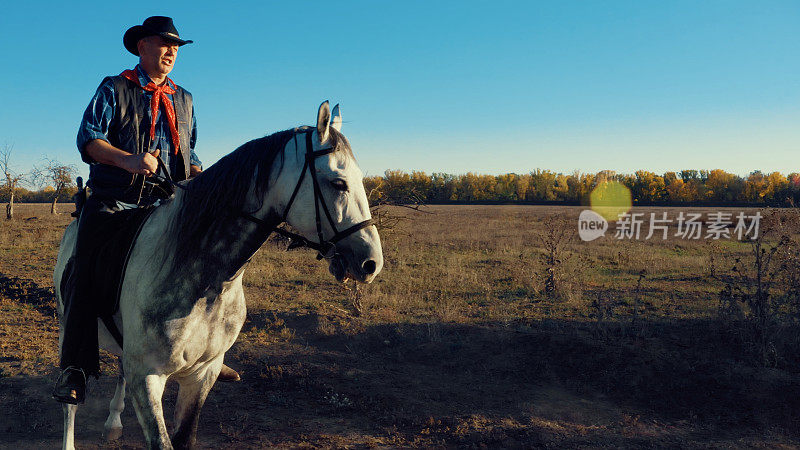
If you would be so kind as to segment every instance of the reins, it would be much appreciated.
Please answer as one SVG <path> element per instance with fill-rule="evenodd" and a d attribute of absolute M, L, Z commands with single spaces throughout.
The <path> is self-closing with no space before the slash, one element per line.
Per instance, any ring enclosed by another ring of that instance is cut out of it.
<path fill-rule="evenodd" d="M 342 230 L 338 231 L 321 191 L 319 180 L 313 167 L 315 160 L 319 157 L 335 152 L 336 148 L 332 147 L 314 151 L 312 139 L 313 127 L 294 134 L 293 139 L 297 139 L 298 134 L 305 134 L 306 140 L 306 147 L 305 162 L 297 183 L 293 191 L 281 217 L 281 223 L 286 222 L 291 207 L 298 193 L 307 172 L 311 173 L 315 205 L 315 221 L 317 232 L 318 242 L 311 241 L 301 235 L 271 224 L 248 213 L 241 211 L 237 215 L 259 226 L 269 228 L 267 235 L 273 232 L 290 239 L 289 250 L 300 247 L 308 247 L 318 252 L 317 259 L 332 258 L 335 254 L 336 243 L 350 235 L 374 224 L 371 218 Z M 157 158 L 159 167 L 166 176 L 152 175 L 156 178 L 178 188 L 188 191 L 188 187 L 174 182 L 165 167 L 161 158 Z M 334 234 L 330 239 L 324 240 L 320 210 L 321 208 Z"/>

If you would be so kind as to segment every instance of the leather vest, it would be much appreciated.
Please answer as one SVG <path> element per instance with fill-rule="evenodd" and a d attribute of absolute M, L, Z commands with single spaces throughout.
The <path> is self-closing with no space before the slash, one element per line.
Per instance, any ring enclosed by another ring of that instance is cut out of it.
<path fill-rule="evenodd" d="M 108 137 L 110 144 L 132 154 L 138 154 L 148 150 L 151 144 L 149 132 L 150 128 L 147 113 L 150 107 L 150 102 L 144 90 L 136 84 L 122 76 L 106 77 L 103 82 L 110 78 L 113 82 L 116 101 L 116 108 L 109 128 Z M 127 203 L 138 203 L 144 186 L 144 176 L 132 174 L 123 169 L 109 165 L 97 163 L 90 165 L 89 180 L 86 185 L 92 189 L 92 195 L 107 197 Z M 178 168 L 171 175 L 174 181 L 180 181 L 189 178 L 190 168 L 190 142 L 192 130 L 192 95 L 178 85 L 175 92 L 172 96 L 176 114 L 180 144 L 178 162 Z"/>

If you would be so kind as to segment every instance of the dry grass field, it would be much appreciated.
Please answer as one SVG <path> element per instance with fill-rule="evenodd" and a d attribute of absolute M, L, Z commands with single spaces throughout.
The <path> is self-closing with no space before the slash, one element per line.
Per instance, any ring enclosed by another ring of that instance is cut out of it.
<path fill-rule="evenodd" d="M 751 339 L 750 329 L 721 316 L 720 291 L 735 281 L 732 265 L 748 261 L 752 245 L 731 240 L 642 239 L 637 241 L 613 239 L 613 224 L 606 237 L 588 243 L 578 240 L 577 223 L 581 207 L 517 206 L 429 206 L 422 212 L 397 207 L 389 213 L 405 217 L 395 227 L 382 231 L 385 266 L 375 283 L 356 290 L 336 282 L 309 250 L 285 251 L 283 242 L 267 241 L 244 275 L 249 317 L 236 344 L 226 356 L 226 363 L 242 373 L 242 383 L 215 385 L 201 416 L 199 444 L 207 448 L 456 446 L 475 447 L 792 447 L 800 445 L 800 332 L 789 318 L 776 330 L 771 328 L 767 347 Z M 71 218 L 66 214 L 50 216 L 46 205 L 21 205 L 14 220 L 0 225 L 0 448 L 52 448 L 61 444 L 61 408 L 49 396 L 57 372 L 57 331 L 51 275 L 62 230 Z M 145 442 L 130 405 L 123 414 L 125 433 L 120 441 L 108 445 L 100 438 L 117 372 L 109 355 L 103 357 L 104 377 L 90 383 L 87 403 L 78 411 L 76 437 L 79 447 L 141 448 Z M 164 400 L 169 423 L 176 388 L 170 383 Z M 696 208 L 636 208 L 643 211 L 708 211 Z M 793 318 L 795 305 L 787 304 L 784 317 Z M 794 211 L 778 211 L 791 219 Z"/>

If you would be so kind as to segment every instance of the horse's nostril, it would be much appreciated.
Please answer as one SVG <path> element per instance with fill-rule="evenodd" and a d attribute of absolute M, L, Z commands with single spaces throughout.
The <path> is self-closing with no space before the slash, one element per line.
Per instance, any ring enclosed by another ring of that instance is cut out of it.
<path fill-rule="evenodd" d="M 376 264 L 374 260 L 367 260 L 362 264 L 362 268 L 365 273 L 368 274 L 372 274 L 375 272 L 376 268 Z"/>

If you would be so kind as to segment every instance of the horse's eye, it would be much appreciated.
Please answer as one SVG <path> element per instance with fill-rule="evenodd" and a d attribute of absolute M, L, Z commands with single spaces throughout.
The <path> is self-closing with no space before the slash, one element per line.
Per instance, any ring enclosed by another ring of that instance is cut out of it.
<path fill-rule="evenodd" d="M 331 181 L 331 185 L 337 190 L 342 191 L 347 191 L 348 187 L 346 182 L 344 180 L 340 179 L 335 179 Z"/>

